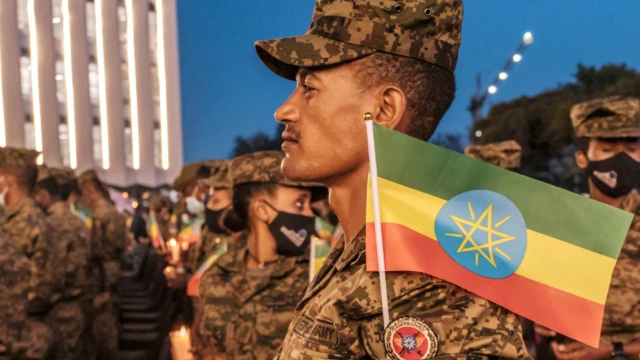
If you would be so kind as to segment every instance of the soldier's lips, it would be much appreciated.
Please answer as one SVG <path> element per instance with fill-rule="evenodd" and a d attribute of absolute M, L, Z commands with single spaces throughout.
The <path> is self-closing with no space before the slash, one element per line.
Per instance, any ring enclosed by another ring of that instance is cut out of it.
<path fill-rule="evenodd" d="M 285 140 L 282 145 L 281 147 L 283 151 L 287 152 L 295 147 L 299 145 L 300 144 L 296 141 L 290 140 Z"/>

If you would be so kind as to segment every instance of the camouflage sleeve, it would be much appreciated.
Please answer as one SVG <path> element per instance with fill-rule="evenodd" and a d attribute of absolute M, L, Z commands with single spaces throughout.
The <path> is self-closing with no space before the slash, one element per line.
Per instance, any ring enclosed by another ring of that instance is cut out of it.
<path fill-rule="evenodd" d="M 223 354 L 225 351 L 225 332 L 220 330 L 220 323 L 226 323 L 226 320 L 222 318 L 216 303 L 216 288 L 215 284 L 219 281 L 214 267 L 204 274 L 200 281 L 200 292 L 201 300 L 199 304 L 199 311 L 201 315 L 199 327 L 199 339 L 208 350 L 216 354 Z"/>
<path fill-rule="evenodd" d="M 33 251 L 30 255 L 30 274 L 28 298 L 28 313 L 35 315 L 40 315 L 46 313 L 50 306 L 53 295 L 53 287 L 54 281 L 53 277 L 52 250 L 46 237 L 41 233 L 39 228 L 32 227 L 29 236 L 33 245 Z"/>
<path fill-rule="evenodd" d="M 409 317 L 421 320 L 433 331 L 437 338 L 437 351 L 436 358 L 449 359 L 464 357 L 468 354 L 474 354 L 480 357 L 493 356 L 522 359 L 528 357 L 522 336 L 522 330 L 518 318 L 510 312 L 455 286 L 431 277 L 428 282 L 423 279 L 427 275 L 415 274 L 393 275 L 388 277 L 391 299 L 389 306 L 391 323 L 398 318 Z M 363 318 L 347 325 L 362 339 L 363 347 L 369 356 L 376 358 L 385 358 L 385 337 L 381 316 Z M 427 284 L 413 289 L 411 284 Z M 394 298 L 392 294 L 400 294 Z"/>
<path fill-rule="evenodd" d="M 108 258 L 113 259 L 118 257 L 124 250 L 126 246 L 127 234 L 127 228 L 125 219 L 120 213 L 113 213 L 110 218 L 106 221 L 105 228 L 105 240 L 109 242 L 105 245 L 109 253 L 107 254 Z"/>

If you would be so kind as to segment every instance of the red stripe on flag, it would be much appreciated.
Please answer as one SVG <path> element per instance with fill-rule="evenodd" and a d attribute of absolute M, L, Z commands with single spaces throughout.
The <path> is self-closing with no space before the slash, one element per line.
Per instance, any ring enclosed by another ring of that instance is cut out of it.
<path fill-rule="evenodd" d="M 429 274 L 457 285 L 527 318 L 567 336 L 592 346 L 598 347 L 604 310 L 603 305 L 551 287 L 516 274 L 504 279 L 491 279 L 477 275 L 458 264 L 441 247 L 438 242 L 399 224 L 383 223 L 382 228 L 384 242 L 386 271 L 414 271 Z M 374 231 L 373 223 L 367 223 L 367 271 L 378 271 Z M 551 311 L 552 307 L 560 310 Z"/>

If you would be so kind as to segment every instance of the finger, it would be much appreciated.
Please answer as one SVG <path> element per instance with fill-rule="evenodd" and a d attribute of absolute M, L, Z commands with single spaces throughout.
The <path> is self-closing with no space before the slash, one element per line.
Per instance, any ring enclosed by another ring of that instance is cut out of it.
<path fill-rule="evenodd" d="M 556 336 L 556 332 L 553 331 L 547 328 L 537 324 L 536 325 L 535 323 L 534 328 L 535 333 L 541 336 L 546 337 L 552 337 Z"/>
<path fill-rule="evenodd" d="M 570 352 L 581 351 L 585 349 L 585 345 L 579 342 L 570 342 L 572 343 L 563 344 L 564 346 L 565 352 Z"/>

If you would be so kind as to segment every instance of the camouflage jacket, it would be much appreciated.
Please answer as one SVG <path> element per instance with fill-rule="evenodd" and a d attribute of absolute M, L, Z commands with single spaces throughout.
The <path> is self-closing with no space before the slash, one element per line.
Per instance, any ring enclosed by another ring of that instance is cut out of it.
<path fill-rule="evenodd" d="M 10 240 L 7 236 L 0 233 L 0 310 L 0 359 L 20 359 L 24 358 L 35 359 L 45 359 L 50 350 L 53 335 L 48 327 L 42 323 L 27 319 L 30 272 L 31 267 L 30 260 Z"/>
<path fill-rule="evenodd" d="M 279 359 L 315 359 L 345 358 L 354 359 L 385 359 L 384 330 L 381 307 L 379 273 L 366 271 L 365 236 L 364 229 L 354 240 L 345 245 L 344 236 L 335 244 L 305 296 L 297 306 L 280 354 Z M 436 335 L 429 346 L 436 346 L 436 358 L 481 358 L 491 356 L 503 358 L 529 358 L 522 336 L 521 324 L 514 314 L 456 286 L 425 274 L 404 272 L 386 273 L 387 279 L 391 325 L 395 319 L 408 316 L 424 321 Z"/>
<path fill-rule="evenodd" d="M 89 231 L 82 220 L 78 217 L 74 215 L 69 207 L 66 203 L 60 201 L 54 204 L 48 209 L 47 216 L 47 220 L 51 226 L 53 235 L 55 239 L 55 249 L 62 259 L 63 266 L 55 270 L 57 277 L 63 279 L 63 297 L 68 299 L 77 297 L 83 293 L 87 284 L 87 272 L 89 261 Z"/>
<path fill-rule="evenodd" d="M 602 339 L 606 341 L 628 343 L 633 342 L 640 339 L 640 196 L 635 190 L 627 197 L 622 206 L 623 210 L 635 214 L 632 224 L 615 267 L 605 307 L 602 331 Z"/>
<path fill-rule="evenodd" d="M 222 247 L 226 245 L 228 250 L 232 250 L 239 247 L 246 246 L 246 241 L 242 244 L 238 244 L 236 240 L 229 234 L 214 233 L 205 225 L 203 225 L 200 239 L 198 242 L 191 245 L 188 251 L 187 258 L 185 265 L 187 269 L 193 272 L 197 271 L 199 267 L 203 264 L 207 257 L 217 252 Z"/>
<path fill-rule="evenodd" d="M 101 199 L 91 207 L 93 224 L 91 234 L 91 254 L 93 260 L 104 261 L 117 261 L 125 247 L 127 236 L 126 220 L 125 216 L 119 213 L 113 205 L 105 199 Z"/>
<path fill-rule="evenodd" d="M 14 208 L 8 210 L 0 222 L 0 233 L 8 235 L 12 242 L 30 260 L 29 295 L 29 312 L 33 314 L 42 315 L 48 311 L 53 302 L 57 300 L 54 291 L 57 280 L 54 276 L 53 269 L 61 265 L 53 246 L 53 240 L 50 235 L 50 229 L 44 214 L 31 199 L 25 199 Z"/>
<path fill-rule="evenodd" d="M 263 276 L 249 276 L 244 262 L 247 252 L 247 248 L 230 251 L 221 256 L 218 260 L 205 274 L 200 284 L 200 291 L 203 301 L 203 317 L 200 326 L 200 336 L 208 347 L 217 353 L 226 354 L 228 359 L 272 359 L 281 345 L 292 317 L 295 305 L 302 297 L 308 285 L 309 260 L 305 257 L 280 258 Z"/>

